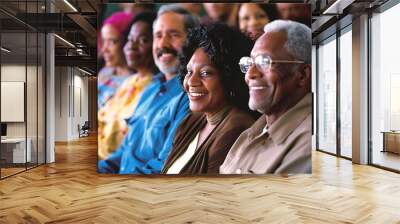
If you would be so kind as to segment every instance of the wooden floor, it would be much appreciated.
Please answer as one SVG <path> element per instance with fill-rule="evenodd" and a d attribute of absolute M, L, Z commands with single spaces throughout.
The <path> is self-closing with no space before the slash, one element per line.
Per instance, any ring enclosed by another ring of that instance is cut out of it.
<path fill-rule="evenodd" d="M 21 172 L 26 170 L 25 166 L 24 168 L 1 168 L 1 178 L 5 177 Z"/>
<path fill-rule="evenodd" d="M 56 148 L 56 163 L 39 167 L 0 181 L 0 223 L 173 223 L 374 223 L 400 223 L 400 175 L 369 166 L 352 165 L 351 162 L 318 152 L 313 153 L 313 174 L 284 177 L 275 176 L 193 177 L 145 177 L 109 175 L 100 175 L 96 173 L 96 139 L 92 137 L 68 144 L 58 144 Z"/>
<path fill-rule="evenodd" d="M 5 178 L 12 175 L 25 171 L 28 169 L 32 169 L 38 166 L 36 165 L 38 164 L 27 164 L 27 167 L 25 167 L 25 164 L 20 164 L 22 165 L 18 165 L 18 167 L 11 167 L 1 168 L 1 178 Z"/>

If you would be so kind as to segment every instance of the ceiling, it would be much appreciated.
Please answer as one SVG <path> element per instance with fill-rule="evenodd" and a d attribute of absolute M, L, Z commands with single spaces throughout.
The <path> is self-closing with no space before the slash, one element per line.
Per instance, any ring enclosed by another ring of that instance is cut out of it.
<path fill-rule="evenodd" d="M 317 0 L 312 2 L 313 10 L 312 26 L 313 44 L 317 43 L 326 38 L 330 36 L 337 31 L 352 23 L 352 19 L 358 16 L 363 13 L 371 11 L 372 12 L 379 7 L 390 0 Z"/>
<path fill-rule="evenodd" d="M 15 50 L 7 56 L 11 59 L 33 54 L 37 51 L 36 44 L 36 39 L 28 32 L 53 32 L 75 46 L 72 46 L 59 38 L 55 38 L 56 65 L 72 65 L 85 67 L 92 71 L 96 71 L 97 63 L 97 55 L 96 51 L 97 39 L 97 17 L 101 10 L 101 4 L 112 2 L 124 2 L 117 0 L 4 0 L 0 0 L 0 25 L 2 32 L 2 45 Z M 313 39 L 323 38 L 331 32 L 335 32 L 335 28 L 331 28 L 339 21 L 348 16 L 347 20 L 351 22 L 351 16 L 354 16 L 361 12 L 375 8 L 388 0 L 294 0 L 290 2 L 307 3 L 311 4 L 312 16 L 312 25 Z M 270 1 L 267 0 L 259 2 L 283 2 L 281 1 Z M 19 34 L 27 32 L 27 38 Z M 25 48 L 26 40 L 28 42 L 26 53 Z M 152 2 L 146 0 L 140 2 Z"/>
<path fill-rule="evenodd" d="M 26 56 L 30 59 L 38 54 L 35 52 L 39 50 L 44 46 L 36 43 L 36 38 L 37 33 L 50 32 L 57 34 L 61 38 L 55 37 L 55 43 L 56 65 L 71 65 L 83 67 L 90 71 L 96 72 L 97 63 L 96 59 L 97 31 L 97 16 L 102 4 L 106 2 L 102 0 L 47 0 L 47 6 L 45 0 L 0 0 L 0 25 L 2 32 L 2 46 L 13 50 L 6 57 L 2 57 L 3 62 L 5 60 L 16 62 L 21 61 L 25 61 Z M 74 45 L 74 46 L 66 43 L 63 39 Z M 5 55 L 3 51 L 1 55 Z"/>

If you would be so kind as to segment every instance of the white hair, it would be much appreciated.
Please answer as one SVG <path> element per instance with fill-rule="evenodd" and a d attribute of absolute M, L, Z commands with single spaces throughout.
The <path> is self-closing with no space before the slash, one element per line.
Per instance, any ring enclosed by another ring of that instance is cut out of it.
<path fill-rule="evenodd" d="M 157 16 L 156 21 L 162 15 L 166 13 L 170 13 L 170 12 L 182 15 L 183 17 L 183 23 L 187 33 L 188 31 L 188 30 L 193 28 L 199 25 L 199 21 L 197 17 L 192 14 L 188 11 L 181 7 L 178 3 L 173 3 L 175 4 L 162 5 L 159 9 L 157 13 Z M 153 27 L 156 22 L 154 20 Z"/>
<path fill-rule="evenodd" d="M 303 60 L 307 64 L 311 64 L 311 56 L 312 44 L 311 29 L 305 25 L 301 23 L 293 21 L 287 20 L 275 20 L 269 23 L 264 26 L 264 33 L 275 32 L 285 32 L 287 36 L 287 40 L 284 46 L 288 52 L 299 60 Z"/>

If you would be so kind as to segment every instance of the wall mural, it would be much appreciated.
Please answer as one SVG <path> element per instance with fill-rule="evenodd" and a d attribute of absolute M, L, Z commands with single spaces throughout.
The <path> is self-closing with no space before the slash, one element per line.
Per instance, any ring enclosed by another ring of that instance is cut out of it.
<path fill-rule="evenodd" d="M 286 174 L 311 173 L 312 96 L 311 91 L 311 12 L 309 4 L 282 3 L 278 4 L 234 3 L 198 3 L 160 4 L 117 3 L 103 5 L 98 32 L 98 59 L 99 63 L 98 86 L 98 173 L 138 174 L 184 174 L 188 175 L 221 174 Z"/>

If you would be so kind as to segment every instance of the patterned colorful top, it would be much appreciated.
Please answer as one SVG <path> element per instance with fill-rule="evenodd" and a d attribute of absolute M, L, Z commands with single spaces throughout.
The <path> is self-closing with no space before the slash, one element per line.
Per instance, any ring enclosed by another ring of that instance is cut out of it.
<path fill-rule="evenodd" d="M 151 174 L 160 173 L 164 163 L 170 151 L 175 133 L 180 123 L 189 111 L 189 100 L 181 85 L 178 74 L 170 80 L 160 79 L 155 77 L 153 82 L 142 93 L 134 113 L 127 121 L 128 125 L 128 132 L 118 148 L 104 160 L 98 160 L 98 173 L 142 174 Z"/>
<path fill-rule="evenodd" d="M 121 85 L 130 75 L 125 75 L 119 76 L 115 75 L 115 69 L 113 68 L 108 68 L 106 67 L 100 70 L 98 77 L 98 110 L 100 110 L 105 104 L 108 100 L 112 98 L 115 92 Z"/>
<path fill-rule="evenodd" d="M 153 80 L 153 75 L 149 75 L 141 77 L 134 75 L 125 80 L 125 82 L 117 90 L 112 98 L 105 103 L 104 107 L 99 110 L 98 115 L 98 154 L 100 159 L 104 159 L 118 147 L 127 133 L 127 126 L 126 119 L 132 116 L 142 92 Z"/>

